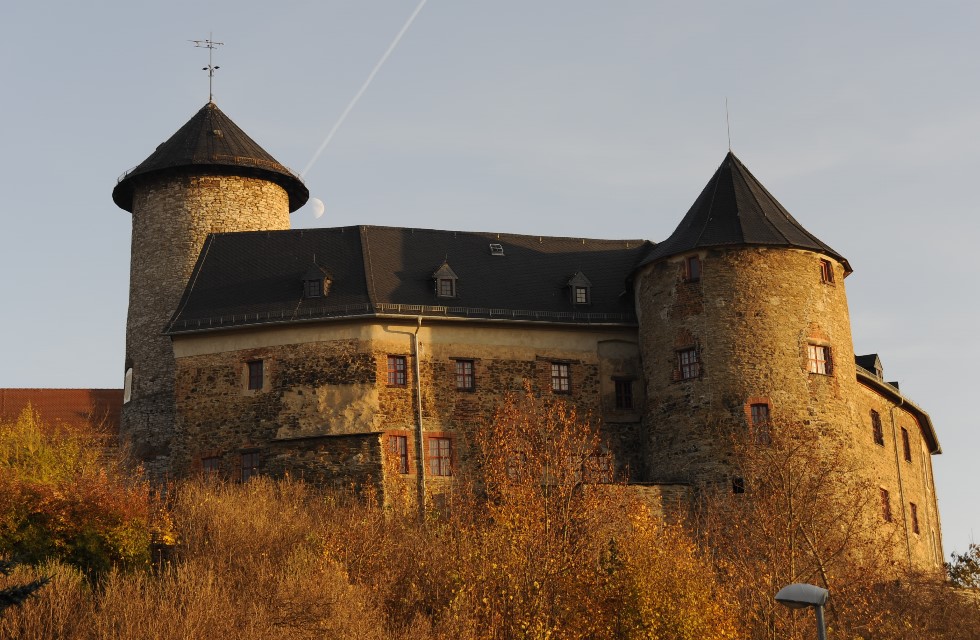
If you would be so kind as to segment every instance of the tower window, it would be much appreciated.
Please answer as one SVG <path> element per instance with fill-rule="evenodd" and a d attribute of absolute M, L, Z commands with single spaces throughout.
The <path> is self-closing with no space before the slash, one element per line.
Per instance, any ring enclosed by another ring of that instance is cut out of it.
<path fill-rule="evenodd" d="M 259 390 L 263 389 L 264 381 L 264 371 L 263 360 L 254 360 L 246 363 L 248 376 L 247 385 L 247 389 L 252 390 Z"/>
<path fill-rule="evenodd" d="M 911 521 L 912 529 L 915 534 L 920 534 L 919 518 L 918 520 L 917 505 L 914 503 L 910 503 L 910 517 Z"/>
<path fill-rule="evenodd" d="M 875 443 L 881 446 L 884 446 L 884 438 L 882 424 L 880 414 L 874 410 L 870 411 L 873 434 L 873 439 Z"/>
<path fill-rule="evenodd" d="M 570 385 L 570 365 L 566 363 L 551 363 L 551 383 L 553 393 L 567 394 L 571 392 Z"/>
<path fill-rule="evenodd" d="M 732 476 L 732 492 L 735 494 L 745 494 L 745 481 L 743 477 L 739 476 Z"/>
<path fill-rule="evenodd" d="M 387 382 L 389 386 L 406 386 L 406 356 L 390 355 L 387 358 Z"/>
<path fill-rule="evenodd" d="M 808 371 L 811 373 L 826 375 L 831 375 L 832 371 L 832 366 L 831 351 L 830 347 L 821 345 L 810 344 L 807 346 L 808 364 Z"/>
<path fill-rule="evenodd" d="M 700 280 L 701 274 L 701 262 L 699 256 L 689 256 L 685 261 L 685 279 L 690 282 L 695 282 Z"/>
<path fill-rule="evenodd" d="M 754 403 L 750 405 L 750 418 L 752 430 L 755 435 L 755 441 L 759 444 L 771 444 L 770 421 L 770 405 L 767 403 Z"/>
<path fill-rule="evenodd" d="M 474 360 L 457 360 L 455 363 L 456 390 L 472 391 L 475 387 Z"/>
<path fill-rule="evenodd" d="M 697 349 L 692 347 L 687 349 L 681 350 L 677 352 L 680 377 L 683 380 L 698 378 L 701 372 Z"/>
<path fill-rule="evenodd" d="M 828 260 L 822 259 L 820 260 L 821 282 L 831 284 L 834 282 L 834 272 L 832 263 Z"/>
<path fill-rule="evenodd" d="M 633 409 L 634 405 L 633 400 L 633 380 L 614 380 L 615 390 L 615 409 L 625 410 Z"/>
<path fill-rule="evenodd" d="M 887 489 L 881 488 L 880 491 L 883 518 L 885 522 L 892 522 L 892 513 L 889 493 Z"/>
<path fill-rule="evenodd" d="M 912 457 L 909 434 L 907 430 L 903 427 L 901 430 L 902 441 L 904 460 L 911 462 Z"/>

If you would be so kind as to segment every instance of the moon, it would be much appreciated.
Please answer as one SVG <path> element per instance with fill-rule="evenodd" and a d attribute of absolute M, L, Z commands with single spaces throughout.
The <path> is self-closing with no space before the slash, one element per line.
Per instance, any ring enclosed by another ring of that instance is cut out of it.
<path fill-rule="evenodd" d="M 315 197 L 311 198 L 309 202 L 312 208 L 315 220 L 321 218 L 324 213 L 325 207 L 323 201 Z"/>

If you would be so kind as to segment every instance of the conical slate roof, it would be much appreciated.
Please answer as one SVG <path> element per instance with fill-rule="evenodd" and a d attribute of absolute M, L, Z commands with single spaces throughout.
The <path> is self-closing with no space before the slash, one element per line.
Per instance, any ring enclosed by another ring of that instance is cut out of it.
<path fill-rule="evenodd" d="M 168 172 L 176 174 L 197 171 L 204 167 L 219 173 L 257 177 L 279 184 L 288 192 L 290 213 L 306 203 L 309 197 L 309 191 L 299 178 L 265 151 L 217 107 L 212 101 L 203 107 L 183 126 L 139 165 L 124 175 L 113 190 L 113 200 L 119 207 L 131 212 L 134 184 L 146 176 Z"/>
<path fill-rule="evenodd" d="M 647 264 L 674 255 L 700 248 L 734 245 L 757 245 L 800 248 L 828 255 L 840 261 L 848 273 L 852 271 L 847 260 L 804 228 L 789 213 L 749 171 L 730 150 L 722 163 L 670 237 L 655 246 L 640 264 Z"/>

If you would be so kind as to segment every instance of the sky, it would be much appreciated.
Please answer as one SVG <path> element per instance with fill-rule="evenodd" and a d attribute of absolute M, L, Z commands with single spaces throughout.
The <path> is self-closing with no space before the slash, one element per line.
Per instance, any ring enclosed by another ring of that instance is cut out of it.
<path fill-rule="evenodd" d="M 325 214 L 316 220 L 309 205 L 292 215 L 293 228 L 366 224 L 596 238 L 666 239 L 728 152 L 727 99 L 732 149 L 800 223 L 848 259 L 855 271 L 846 281 L 856 352 L 880 354 L 887 378 L 931 415 L 944 452 L 933 459 L 947 554 L 980 539 L 976 462 L 980 447 L 973 397 L 980 343 L 971 337 L 980 321 L 976 177 L 980 159 L 980 4 L 973 2 L 699 2 L 539 0 L 429 0 L 305 178 L 312 196 L 325 202 Z M 0 27 L 0 172 L 3 196 L 0 212 L 1 387 L 122 387 L 131 216 L 113 205 L 110 194 L 118 176 L 143 160 L 208 101 L 207 52 L 188 42 L 210 37 L 224 44 L 215 51 L 214 99 L 221 109 L 278 160 L 298 172 L 305 167 L 417 6 L 418 0 L 295 1 L 209 0 L 37 2 L 6 5 Z"/>

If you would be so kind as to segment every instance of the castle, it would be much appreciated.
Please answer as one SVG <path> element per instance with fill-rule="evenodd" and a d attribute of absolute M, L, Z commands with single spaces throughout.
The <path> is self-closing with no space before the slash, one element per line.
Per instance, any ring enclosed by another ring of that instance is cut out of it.
<path fill-rule="evenodd" d="M 529 379 L 538 394 L 560 396 L 601 418 L 603 439 L 618 472 L 634 484 L 657 485 L 731 482 L 723 444 L 703 426 L 711 421 L 763 431 L 770 422 L 815 424 L 862 459 L 880 489 L 880 525 L 899 536 L 911 566 L 933 570 L 942 564 L 941 532 L 930 457 L 941 450 L 929 415 L 884 378 L 877 355 L 854 356 L 844 280 L 853 271 L 843 256 L 805 230 L 730 151 L 671 236 L 659 244 L 640 239 L 606 240 L 366 226 L 289 230 L 289 214 L 308 201 L 307 187 L 209 102 L 143 162 L 120 178 L 112 194 L 116 205 L 132 213 L 132 258 L 121 434 L 155 477 L 206 472 L 243 480 L 255 474 L 299 473 L 323 483 L 379 483 L 385 474 L 396 474 L 425 496 L 444 488 L 465 456 L 467 430 Z"/>

